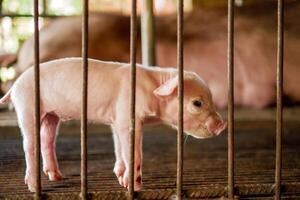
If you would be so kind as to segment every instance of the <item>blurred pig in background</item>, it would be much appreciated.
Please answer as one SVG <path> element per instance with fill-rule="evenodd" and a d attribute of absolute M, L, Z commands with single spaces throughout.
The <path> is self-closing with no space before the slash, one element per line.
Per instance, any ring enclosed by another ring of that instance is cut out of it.
<path fill-rule="evenodd" d="M 235 85 L 235 105 L 257 108 L 262 108 L 274 104 L 276 97 L 276 39 L 277 35 L 276 28 L 276 3 L 265 6 L 244 7 L 237 9 L 235 20 Z M 200 8 L 185 14 L 184 37 L 185 35 L 184 46 L 185 53 L 184 55 L 185 69 L 198 73 L 208 84 L 213 94 L 215 104 L 220 108 L 226 107 L 227 101 L 227 9 L 204 9 Z M 130 17 L 106 13 L 91 13 L 89 21 L 89 57 L 96 59 L 129 62 L 129 49 Z M 54 59 L 81 55 L 81 17 L 68 17 L 55 20 L 43 28 L 40 33 L 40 60 L 43 62 Z M 285 27 L 284 93 L 286 98 L 293 102 L 300 102 L 300 82 L 298 76 L 300 72 L 300 25 L 299 16 L 300 4 L 296 2 L 286 6 Z M 157 66 L 176 66 L 176 15 L 156 16 L 156 48 Z M 17 65 L 17 72 L 21 73 L 34 63 L 33 49 L 34 43 L 33 37 L 29 37 L 19 51 Z M 138 49 L 138 60 L 140 63 L 140 43 Z"/>

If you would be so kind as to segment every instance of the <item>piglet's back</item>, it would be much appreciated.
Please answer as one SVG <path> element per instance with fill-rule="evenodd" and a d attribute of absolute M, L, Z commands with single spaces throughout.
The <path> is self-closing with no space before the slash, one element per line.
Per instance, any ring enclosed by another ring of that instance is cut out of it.
<path fill-rule="evenodd" d="M 46 112 L 56 111 L 59 115 L 60 110 L 70 107 L 70 112 L 80 112 L 82 88 L 82 58 L 64 58 L 40 64 L 40 81 L 41 103 L 42 109 Z M 104 105 L 113 100 L 119 87 L 118 84 L 120 81 L 119 73 L 115 72 L 122 66 L 126 66 L 126 64 L 120 63 L 97 61 L 98 60 L 89 59 L 89 66 L 88 89 L 89 109 L 97 109 L 92 106 L 98 104 Z M 14 84 L 12 91 L 12 96 L 16 96 L 15 101 L 21 100 L 33 102 L 34 96 L 34 70 L 33 67 L 23 73 Z"/>

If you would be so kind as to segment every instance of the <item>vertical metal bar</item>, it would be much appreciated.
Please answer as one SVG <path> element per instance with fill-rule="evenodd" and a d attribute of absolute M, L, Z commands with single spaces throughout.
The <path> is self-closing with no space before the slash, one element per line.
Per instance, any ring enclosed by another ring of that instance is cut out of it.
<path fill-rule="evenodd" d="M 0 0 L 0 13 L 2 16 L 3 10 L 3 0 Z"/>
<path fill-rule="evenodd" d="M 81 199 L 86 200 L 87 198 L 87 192 L 88 188 L 87 187 L 87 108 L 88 86 L 88 5 L 89 1 L 87 0 L 83 0 L 82 21 L 82 60 L 83 58 L 82 67 L 82 97 L 81 118 Z"/>
<path fill-rule="evenodd" d="M 282 156 L 282 148 L 281 144 L 282 136 L 283 106 L 282 102 L 283 80 L 283 65 L 284 49 L 283 51 L 284 45 L 284 11 L 284 7 L 283 0 L 278 0 L 278 24 L 277 53 L 277 103 L 276 124 L 276 159 L 275 180 L 275 199 L 278 200 L 281 198 L 281 178 Z"/>
<path fill-rule="evenodd" d="M 134 161 L 135 139 L 135 115 L 136 93 L 136 49 L 137 27 L 137 5 L 136 0 L 132 0 L 131 3 L 132 3 L 131 8 L 131 30 L 130 35 L 130 54 L 131 76 L 131 89 L 130 93 L 131 99 L 130 98 L 131 106 L 131 111 L 130 138 L 130 160 L 129 181 L 129 199 L 134 199 Z"/>
<path fill-rule="evenodd" d="M 48 10 L 46 9 L 48 8 L 47 5 L 47 0 L 43 0 L 43 5 L 42 3 L 43 9 L 43 14 L 44 16 L 47 15 Z"/>
<path fill-rule="evenodd" d="M 34 65 L 34 78 L 35 104 L 35 147 L 34 151 L 35 153 L 35 172 L 36 176 L 35 183 L 35 192 L 36 190 L 34 197 L 36 200 L 40 199 L 41 195 L 41 187 L 40 156 L 41 155 L 40 148 L 41 144 L 40 143 L 40 77 L 39 62 L 40 64 L 39 57 L 39 9 L 38 0 L 34 0 L 34 60 L 35 58 Z"/>
<path fill-rule="evenodd" d="M 233 200 L 234 196 L 234 0 L 228 0 L 228 56 L 227 60 L 228 68 L 228 198 Z"/>
<path fill-rule="evenodd" d="M 153 10 L 153 0 L 142 0 L 141 3 L 142 10 L 141 15 L 141 30 L 142 50 L 142 62 L 144 65 L 153 66 L 156 64 L 155 57 L 155 20 Z"/>
<path fill-rule="evenodd" d="M 1 32 L 0 30 L 1 44 L 1 48 L 4 48 L 4 32 L 2 24 L 2 20 L 3 6 L 3 0 L 0 0 L 0 26 Z M 4 95 L 3 94 L 0 88 L 0 95 Z M 1 79 L 0 81 L 0 87 L 1 85 Z"/>
<path fill-rule="evenodd" d="M 178 117 L 178 123 L 177 144 L 177 199 L 180 200 L 182 199 L 182 190 L 183 168 L 183 95 L 184 91 L 183 72 L 183 39 L 183 28 L 184 6 L 183 0 L 179 0 L 178 2 L 177 9 L 177 59 L 178 77 L 179 75 L 178 84 L 179 108 Z"/>

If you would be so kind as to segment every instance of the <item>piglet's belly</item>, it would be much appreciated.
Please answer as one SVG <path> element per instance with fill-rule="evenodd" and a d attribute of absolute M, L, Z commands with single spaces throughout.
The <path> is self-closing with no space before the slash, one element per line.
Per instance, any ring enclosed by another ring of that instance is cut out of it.
<path fill-rule="evenodd" d="M 47 113 L 51 113 L 57 115 L 60 119 L 63 122 L 71 120 L 80 120 L 81 118 L 81 103 L 80 106 L 74 106 L 71 108 L 68 106 L 66 106 L 62 108 L 60 107 L 61 108 L 52 109 L 45 112 Z M 104 110 L 102 109 L 97 109 L 93 107 L 89 106 L 88 109 L 87 114 L 88 122 L 93 123 L 100 123 L 109 125 L 112 124 L 113 120 L 112 114 L 113 113 L 109 112 L 110 113 L 100 112 Z"/>

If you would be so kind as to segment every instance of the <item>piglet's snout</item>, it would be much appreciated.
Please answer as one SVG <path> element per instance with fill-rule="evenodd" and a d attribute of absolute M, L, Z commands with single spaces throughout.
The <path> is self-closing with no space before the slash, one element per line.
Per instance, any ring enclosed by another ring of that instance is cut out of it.
<path fill-rule="evenodd" d="M 208 117 L 207 121 L 205 122 L 205 126 L 208 131 L 213 134 L 217 136 L 218 135 L 224 130 L 227 128 L 227 122 L 224 122 L 219 114 L 215 114 L 213 115 Z"/>

